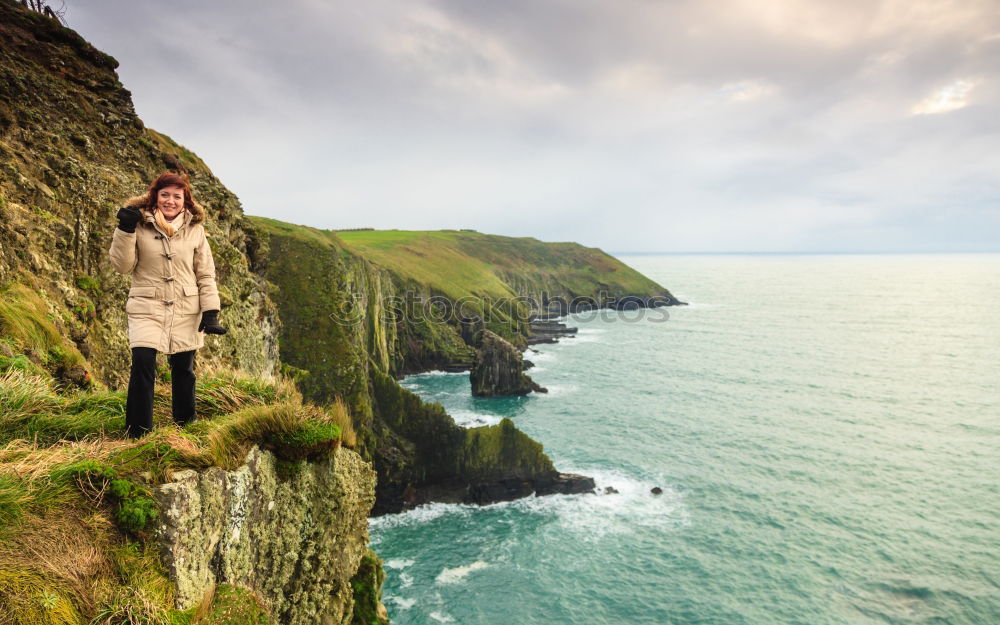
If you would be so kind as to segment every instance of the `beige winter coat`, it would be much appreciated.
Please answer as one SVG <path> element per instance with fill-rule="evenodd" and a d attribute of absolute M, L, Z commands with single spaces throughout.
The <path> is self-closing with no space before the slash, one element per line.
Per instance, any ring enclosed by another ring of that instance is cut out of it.
<path fill-rule="evenodd" d="M 185 211 L 172 222 L 176 229 L 174 236 L 168 237 L 155 223 L 152 215 L 140 209 L 145 221 L 137 224 L 136 233 L 127 233 L 116 227 L 110 250 L 110 261 L 115 270 L 123 274 L 132 274 L 132 282 L 125 308 L 128 318 L 128 332 L 130 347 L 150 347 L 167 354 L 198 349 L 204 345 L 204 334 L 198 331 L 202 311 L 220 310 L 220 300 L 216 284 L 214 260 L 203 225 L 193 218 L 189 211 Z"/>

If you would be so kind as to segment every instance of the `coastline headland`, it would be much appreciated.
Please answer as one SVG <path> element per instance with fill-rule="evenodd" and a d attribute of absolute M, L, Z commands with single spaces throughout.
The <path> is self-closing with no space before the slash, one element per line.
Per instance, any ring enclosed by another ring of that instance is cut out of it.
<path fill-rule="evenodd" d="M 430 501 L 489 502 L 550 492 L 579 492 L 594 487 L 589 478 L 560 473 L 540 445 L 507 420 L 490 427 L 462 429 L 439 404 L 426 403 L 397 383 L 408 372 L 471 368 L 485 330 L 523 352 L 533 338 L 560 333 L 543 324 L 561 299 L 609 307 L 679 305 L 668 291 L 598 249 L 455 230 L 427 232 L 322 230 L 244 214 L 238 199 L 195 153 L 142 123 L 115 70 L 119 63 L 68 28 L 11 0 L 0 2 L 0 424 L 0 618 L 16 624 L 85 623 L 99 615 L 138 614 L 148 622 L 185 622 L 196 613 L 209 625 L 237 612 L 246 623 L 387 622 L 379 602 L 381 564 L 367 546 L 366 516 L 396 512 Z M 111 270 L 107 256 L 118 206 L 164 169 L 186 171 L 199 201 L 210 210 L 207 229 L 216 264 L 226 336 L 212 338 L 198 354 L 199 421 L 183 431 L 169 424 L 169 379 L 159 376 L 154 407 L 155 430 L 140 442 L 122 439 L 124 398 L 130 359 L 124 308 L 130 281 Z M 290 593 L 302 599 L 294 605 L 280 598 Z M 280 529 L 291 518 L 300 532 Z"/>

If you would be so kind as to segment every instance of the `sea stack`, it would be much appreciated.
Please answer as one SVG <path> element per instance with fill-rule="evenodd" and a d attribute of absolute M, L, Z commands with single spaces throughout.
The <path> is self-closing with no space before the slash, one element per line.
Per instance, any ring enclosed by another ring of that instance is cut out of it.
<path fill-rule="evenodd" d="M 498 335 L 485 329 L 480 336 L 480 344 L 477 349 L 475 363 L 470 374 L 473 395 L 484 397 L 524 395 L 532 391 L 539 392 L 547 392 L 547 390 L 536 383 L 523 372 L 524 368 L 522 354 L 510 343 Z"/>

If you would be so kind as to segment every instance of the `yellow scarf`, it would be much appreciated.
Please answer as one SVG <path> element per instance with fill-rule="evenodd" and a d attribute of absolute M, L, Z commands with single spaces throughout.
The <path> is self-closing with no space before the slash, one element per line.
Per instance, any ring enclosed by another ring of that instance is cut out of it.
<path fill-rule="evenodd" d="M 166 220 L 162 213 L 158 208 L 154 208 L 153 216 L 156 223 L 165 234 L 169 237 L 173 236 L 177 229 Z M 187 210 L 185 209 L 175 217 L 175 221 L 178 218 L 182 218 L 183 212 Z"/>

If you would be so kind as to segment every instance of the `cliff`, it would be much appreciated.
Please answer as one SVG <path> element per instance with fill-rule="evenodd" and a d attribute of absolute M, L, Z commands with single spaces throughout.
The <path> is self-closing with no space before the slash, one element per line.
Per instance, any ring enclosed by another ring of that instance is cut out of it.
<path fill-rule="evenodd" d="M 60 392 L 51 379 L 12 368 L 0 378 L 0 619 L 16 625 L 115 623 L 294 624 L 372 622 L 357 617 L 379 612 L 377 588 L 370 588 L 374 558 L 367 550 L 367 515 L 374 501 L 374 471 L 347 444 L 352 444 L 351 421 L 342 403 L 325 408 L 305 404 L 292 384 L 269 384 L 225 370 L 200 378 L 198 392 L 203 399 L 201 420 L 181 430 L 169 424 L 169 398 L 160 384 L 154 409 L 159 427 L 140 441 L 119 440 L 109 433 L 121 428 L 124 399 L 122 392 Z M 80 441 L 64 440 L 67 431 Z M 355 594 L 367 581 L 368 591 Z"/>
<path fill-rule="evenodd" d="M 173 481 L 160 486 L 154 491 L 162 512 L 157 531 L 167 569 L 177 586 L 176 607 L 182 610 L 195 607 L 220 583 L 249 589 L 264 600 L 276 622 L 292 624 L 347 623 L 351 619 L 353 594 L 350 581 L 367 551 L 366 515 L 374 502 L 374 471 L 354 453 L 341 448 L 324 462 L 310 463 L 289 479 L 280 478 L 277 456 L 253 446 L 242 465 L 231 472 L 216 467 L 202 472 L 192 470 L 173 472 Z"/>
<path fill-rule="evenodd" d="M 487 397 L 506 395 L 523 395 L 533 392 L 548 392 L 523 372 L 524 366 L 522 355 L 508 342 L 488 330 L 483 330 L 475 363 L 470 373 L 470 380 L 473 395 Z"/>
<path fill-rule="evenodd" d="M 308 399 L 319 402 L 342 397 L 354 416 L 361 454 L 372 461 L 379 476 L 374 514 L 393 512 L 430 501 L 465 501 L 488 502 L 487 493 L 507 493 L 501 499 L 538 490 L 580 490 L 590 481 L 573 476 L 560 476 L 540 445 L 509 424 L 468 430 L 457 425 L 438 404 L 427 404 L 397 384 L 395 377 L 411 371 L 464 362 L 471 365 L 476 353 L 461 337 L 461 323 L 440 319 L 427 304 L 434 288 L 411 281 L 406 284 L 397 275 L 348 250 L 335 233 L 254 216 L 257 245 L 252 253 L 253 264 L 273 286 L 271 294 L 283 322 L 279 336 L 281 364 L 296 380 Z M 528 324 L 511 315 L 496 323 L 509 333 Z M 491 446 L 506 450 L 502 457 L 486 453 Z M 516 480 L 520 487 L 513 490 L 504 485 Z"/>
<path fill-rule="evenodd" d="M 142 124 L 114 71 L 117 63 L 68 29 L 9 0 L 0 0 L 0 621 L 13 624 L 124 623 L 370 623 L 379 613 L 379 562 L 367 549 L 366 519 L 374 500 L 374 473 L 354 450 L 353 421 L 342 404 L 310 405 L 279 375 L 278 316 L 265 277 L 253 272 L 248 261 L 254 238 L 237 200 L 193 153 Z M 153 414 L 158 429 L 139 442 L 122 440 L 125 386 L 129 361 L 123 305 L 129 281 L 111 270 L 106 257 L 121 200 L 140 192 L 156 172 L 182 166 L 188 171 L 198 199 L 212 211 L 208 226 L 229 333 L 210 342 L 198 355 L 199 422 L 182 431 L 170 425 L 169 379 L 159 377 Z"/>
<path fill-rule="evenodd" d="M 423 242 L 377 246 L 371 239 L 244 216 L 238 200 L 193 152 L 142 124 L 114 70 L 118 63 L 73 32 L 11 0 L 0 0 L 0 616 L 14 623 L 148 622 L 152 623 L 383 622 L 378 596 L 382 572 L 376 555 L 366 551 L 365 517 L 432 501 L 487 502 L 539 493 L 580 491 L 593 485 L 584 478 L 559 474 L 542 448 L 507 420 L 491 428 L 461 429 L 438 404 L 427 404 L 395 382 L 404 373 L 440 367 L 469 368 L 477 333 L 487 328 L 522 348 L 531 334 L 529 305 L 508 298 L 489 303 L 480 295 L 557 294 L 594 300 L 605 287 L 645 301 L 666 290 L 643 283 L 594 249 L 483 235 L 419 235 Z M 130 279 L 113 272 L 106 259 L 118 207 L 163 169 L 185 169 L 200 202 L 210 210 L 206 228 L 217 268 L 226 336 L 210 338 L 198 355 L 198 421 L 182 431 L 169 423 L 169 373 L 158 375 L 153 434 L 138 442 L 121 440 L 129 356 L 123 307 Z M 438 313 L 458 296 L 472 306 L 442 320 Z M 399 260 L 415 246 L 437 246 L 433 254 Z M 462 263 L 471 271 L 453 288 L 455 269 Z M 574 274 L 585 258 L 601 260 Z"/>
<path fill-rule="evenodd" d="M 16 285 L 31 290 L 37 309 L 67 341 L 54 352 L 11 340 L 2 348 L 4 357 L 24 357 L 67 386 L 121 389 L 125 385 L 129 359 L 123 307 L 129 280 L 112 271 L 106 259 L 117 206 L 165 168 L 184 166 L 200 201 L 211 209 L 207 227 L 217 267 L 223 306 L 222 318 L 230 333 L 212 340 L 198 353 L 199 367 L 226 366 L 263 377 L 281 374 L 295 376 L 309 400 L 323 403 L 342 396 L 354 412 L 365 458 L 375 461 L 381 477 L 378 511 L 401 510 L 404 491 L 417 491 L 431 484 L 425 476 L 443 476 L 444 466 L 455 467 L 463 445 L 456 442 L 447 462 L 427 467 L 413 460 L 428 455 L 385 424 L 403 416 L 383 414 L 390 395 L 406 396 L 406 392 L 391 382 L 379 386 L 382 402 L 376 401 L 371 368 L 391 377 L 449 362 L 471 363 L 474 352 L 450 326 L 433 323 L 422 315 L 396 322 L 385 318 L 398 287 L 392 274 L 309 229 L 274 223 L 271 230 L 296 234 L 279 237 L 243 215 L 238 201 L 193 153 L 143 125 L 114 72 L 117 61 L 95 49 L 75 33 L 8 0 L 0 4 L 3 40 L 0 46 L 0 214 L 0 289 Z M 456 441 L 464 437 L 441 411 L 430 411 Z M 343 305 L 356 316 L 335 324 L 328 313 Z M 533 448 L 525 447 L 525 466 L 537 466 Z"/>
<path fill-rule="evenodd" d="M 467 315 L 484 313 L 483 299 L 494 305 L 485 309 L 487 328 L 510 340 L 512 319 L 523 322 L 531 314 L 574 312 L 591 308 L 619 307 L 626 304 L 646 306 L 676 305 L 681 303 L 668 290 L 601 250 L 570 242 L 548 243 L 529 237 L 506 237 L 467 230 L 405 231 L 348 230 L 336 232 L 336 236 L 352 251 L 389 270 L 402 287 L 452 302 L 466 303 L 462 311 Z M 531 334 L 522 325 L 518 329 L 525 334 Z M 498 305 L 512 303 L 513 307 Z"/>

